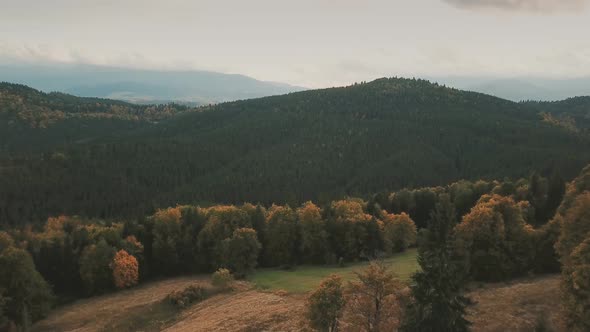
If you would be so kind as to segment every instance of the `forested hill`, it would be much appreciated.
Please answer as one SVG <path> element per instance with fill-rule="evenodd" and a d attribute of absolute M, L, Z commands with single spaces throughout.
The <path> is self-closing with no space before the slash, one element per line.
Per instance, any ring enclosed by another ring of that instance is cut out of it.
<path fill-rule="evenodd" d="M 278 96 L 220 104 L 197 112 L 185 112 L 148 126 L 141 126 L 112 135 L 105 134 L 89 143 L 78 142 L 42 155 L 5 159 L 0 167 L 0 217 L 3 223 L 44 220 L 48 215 L 69 214 L 103 217 L 129 217 L 145 215 L 157 207 L 196 202 L 237 203 L 243 201 L 296 204 L 311 199 L 321 202 L 346 195 L 365 195 L 383 190 L 444 184 L 460 179 L 497 178 L 527 176 L 534 170 L 546 172 L 557 170 L 566 177 L 571 177 L 590 160 L 590 142 L 587 135 L 547 119 L 541 112 L 558 112 L 545 104 L 516 103 L 482 94 L 457 90 L 420 80 L 392 78 L 340 88 L 307 91 Z"/>
<path fill-rule="evenodd" d="M 0 82 L 0 152 L 10 151 L 19 152 L 42 151 L 46 149 L 89 140 L 107 135 L 112 135 L 120 131 L 129 131 L 189 110 L 189 108 L 179 105 L 137 105 L 114 100 L 95 98 L 81 98 L 59 92 L 45 93 L 23 85 Z"/>
<path fill-rule="evenodd" d="M 569 130 L 582 133 L 586 135 L 590 134 L 590 96 L 586 96 L 584 97 L 579 97 L 569 98 L 563 101 L 547 102 L 526 102 L 526 104 L 535 108 L 540 111 L 545 120 Z"/>

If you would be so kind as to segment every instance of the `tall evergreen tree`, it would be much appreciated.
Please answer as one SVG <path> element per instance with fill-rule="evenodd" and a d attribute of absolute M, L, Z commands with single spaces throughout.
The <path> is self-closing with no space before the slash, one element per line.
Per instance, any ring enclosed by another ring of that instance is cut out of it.
<path fill-rule="evenodd" d="M 463 281 L 461 270 L 457 263 L 453 260 L 452 249 L 452 229 L 456 222 L 456 215 L 454 207 L 448 195 L 441 195 L 434 211 L 431 215 L 428 228 L 422 234 L 418 254 L 418 260 L 421 270 L 413 275 L 411 289 L 414 301 L 410 304 L 402 326 L 402 331 L 433 332 L 455 332 L 468 331 L 470 324 L 464 317 L 468 299 L 462 295 Z"/>
<path fill-rule="evenodd" d="M 561 202 L 565 193 L 566 189 L 565 181 L 557 171 L 554 171 L 549 178 L 547 200 L 544 218 L 544 222 L 546 222 L 554 217 L 555 213 Z"/>

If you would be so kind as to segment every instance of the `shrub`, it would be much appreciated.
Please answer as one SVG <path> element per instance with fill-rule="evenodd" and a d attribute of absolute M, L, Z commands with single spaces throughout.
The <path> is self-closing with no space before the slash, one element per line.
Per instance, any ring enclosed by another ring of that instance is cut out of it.
<path fill-rule="evenodd" d="M 218 287 L 222 289 L 226 289 L 230 288 L 233 281 L 234 281 L 234 277 L 233 276 L 228 269 L 222 268 L 221 268 L 212 274 L 212 282 L 213 286 Z"/>
<path fill-rule="evenodd" d="M 169 303 L 177 307 L 181 308 L 185 308 L 195 303 L 202 301 L 208 297 L 208 292 L 203 286 L 197 285 L 192 285 L 187 287 L 181 291 L 175 291 L 169 294 L 166 299 Z"/>

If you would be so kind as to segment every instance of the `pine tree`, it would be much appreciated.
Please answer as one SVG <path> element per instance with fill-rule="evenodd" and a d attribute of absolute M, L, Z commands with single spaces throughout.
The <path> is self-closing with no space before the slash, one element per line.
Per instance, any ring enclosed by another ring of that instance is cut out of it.
<path fill-rule="evenodd" d="M 412 279 L 411 290 L 414 300 L 409 306 L 402 327 L 401 331 L 416 331 L 420 332 L 433 331 L 441 332 L 450 331 L 457 332 L 468 331 L 470 323 L 464 318 L 465 310 L 468 300 L 462 294 L 463 277 L 460 267 L 453 259 L 452 250 L 452 229 L 456 222 L 456 216 L 454 208 L 448 195 L 441 195 L 429 222 L 428 229 L 423 232 L 418 253 L 418 260 L 421 270 L 413 275 Z"/>
<path fill-rule="evenodd" d="M 545 209 L 544 222 L 546 222 L 551 219 L 552 219 L 564 196 L 566 188 L 564 180 L 558 172 L 553 172 L 549 179 L 547 201 Z"/>

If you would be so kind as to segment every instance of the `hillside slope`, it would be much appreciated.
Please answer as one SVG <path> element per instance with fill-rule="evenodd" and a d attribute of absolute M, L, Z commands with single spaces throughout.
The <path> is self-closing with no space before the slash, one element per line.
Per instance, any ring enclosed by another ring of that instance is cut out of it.
<path fill-rule="evenodd" d="M 115 136 L 120 132 L 125 132 L 151 125 L 155 122 L 163 120 L 179 113 L 190 111 L 188 107 L 173 104 L 167 105 L 137 105 L 114 100 L 95 98 L 82 98 L 57 92 L 45 93 L 23 85 L 0 82 L 0 153 L 44 152 L 56 147 L 63 147 L 73 144 L 86 143 L 97 138 L 108 136 Z"/>
<path fill-rule="evenodd" d="M 547 171 L 555 168 L 568 178 L 590 161 L 590 141 L 586 135 L 543 120 L 538 108 L 526 103 L 516 103 L 486 95 L 452 89 L 420 80 L 396 79 L 380 79 L 370 83 L 220 104 L 197 112 L 184 112 L 152 125 L 125 131 L 119 135 L 104 135 L 88 144 L 78 144 L 59 149 L 59 158 L 41 158 L 33 154 L 23 159 L 4 160 L 0 188 L 0 219 L 6 223 L 41 220 L 48 216 L 62 213 L 104 217 L 136 217 L 145 215 L 155 208 L 191 202 L 285 202 L 296 204 L 311 199 L 321 202 L 346 195 L 362 195 L 409 186 L 426 186 L 444 184 L 459 179 L 500 178 L 528 176 L 532 170 Z"/>
<path fill-rule="evenodd" d="M 243 289 L 230 293 L 217 295 L 178 313 L 159 310 L 158 305 L 171 291 L 182 289 L 188 285 L 207 282 L 205 280 L 192 277 L 184 277 L 145 284 L 137 288 L 93 298 L 77 301 L 57 309 L 50 316 L 34 325 L 32 330 L 37 332 L 54 331 L 124 331 L 137 330 L 139 325 L 143 331 L 269 331 L 306 331 L 305 318 L 305 295 L 297 294 L 279 294 L 258 291 L 244 285 Z M 566 331 L 560 318 L 560 310 L 556 304 L 559 300 L 559 276 L 550 275 L 498 284 L 487 284 L 480 288 L 470 291 L 467 295 L 475 303 L 468 307 L 467 319 L 473 323 L 472 330 L 478 332 L 515 331 L 533 331 L 541 321 L 553 331 Z M 347 331 L 346 325 L 342 330 Z"/>

